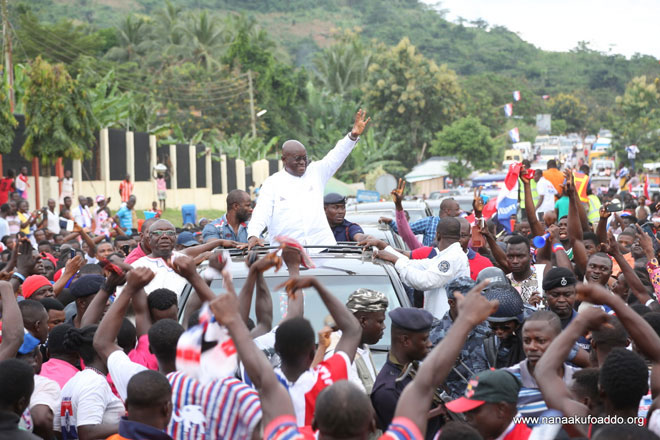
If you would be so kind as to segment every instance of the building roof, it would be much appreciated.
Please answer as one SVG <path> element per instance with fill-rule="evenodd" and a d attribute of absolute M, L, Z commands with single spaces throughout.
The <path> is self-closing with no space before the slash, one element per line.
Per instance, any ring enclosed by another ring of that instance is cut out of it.
<path fill-rule="evenodd" d="M 406 181 L 411 182 L 411 183 L 448 176 L 448 163 L 457 161 L 454 157 L 442 156 L 435 156 L 417 165 L 407 174 L 405 176 Z"/>

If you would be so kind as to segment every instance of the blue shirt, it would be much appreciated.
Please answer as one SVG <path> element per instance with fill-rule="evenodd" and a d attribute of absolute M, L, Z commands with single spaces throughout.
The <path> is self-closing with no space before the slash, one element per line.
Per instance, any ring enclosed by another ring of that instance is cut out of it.
<path fill-rule="evenodd" d="M 425 246 L 433 246 L 436 238 L 438 225 L 441 219 L 436 216 L 429 216 L 411 223 L 410 226 L 411 231 L 416 235 L 423 234 L 423 240 L 422 244 Z M 391 226 L 396 233 L 398 233 L 396 222 L 392 222 Z"/>
<path fill-rule="evenodd" d="M 119 210 L 116 214 L 119 220 L 120 226 L 122 229 L 126 229 L 130 230 L 133 224 L 132 221 L 132 211 L 124 205 Z"/>
<path fill-rule="evenodd" d="M 204 243 L 214 239 L 220 239 L 232 240 L 241 243 L 248 243 L 247 228 L 248 222 L 240 223 L 238 233 L 237 235 L 231 226 L 228 222 L 225 214 L 224 216 L 209 223 L 205 226 L 202 232 L 202 235 Z"/>
<path fill-rule="evenodd" d="M 345 218 L 341 224 L 331 228 L 333 232 L 336 242 L 356 241 L 354 236 L 357 234 L 363 234 L 364 232 L 358 224 L 349 222 Z"/>

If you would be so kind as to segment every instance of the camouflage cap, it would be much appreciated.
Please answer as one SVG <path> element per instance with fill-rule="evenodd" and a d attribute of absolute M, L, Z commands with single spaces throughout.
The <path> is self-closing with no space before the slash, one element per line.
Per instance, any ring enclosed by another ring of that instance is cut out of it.
<path fill-rule="evenodd" d="M 383 293 L 366 288 L 359 288 L 350 295 L 345 306 L 352 312 L 378 312 L 385 311 L 389 305 L 387 297 Z"/>

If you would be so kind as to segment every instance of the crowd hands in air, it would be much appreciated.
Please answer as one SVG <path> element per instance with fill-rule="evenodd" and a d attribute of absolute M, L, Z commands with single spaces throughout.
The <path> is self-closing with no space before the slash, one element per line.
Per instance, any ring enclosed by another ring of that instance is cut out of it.
<path fill-rule="evenodd" d="M 456 200 L 445 199 L 438 214 L 409 224 L 402 206 L 405 183 L 401 182 L 392 193 L 397 219 L 384 219 L 403 239 L 408 249 L 399 249 L 365 234 L 360 227 L 345 220 L 345 199 L 335 196 L 323 198 L 323 187 L 353 148 L 370 121 L 360 109 L 351 132 L 322 160 L 310 163 L 302 143 L 287 140 L 282 149 L 284 169 L 265 182 L 254 210 L 249 194 L 236 190 L 228 195 L 226 215 L 203 226 L 197 235 L 157 218 L 146 221 L 133 236 L 118 226 L 112 243 L 77 223 L 60 244 L 48 233 L 35 241 L 36 229 L 10 237 L 0 280 L 2 339 L 0 346 L 0 439 L 314 439 L 397 439 L 656 438 L 660 431 L 658 407 L 660 348 L 660 271 L 656 231 L 630 215 L 611 214 L 606 205 L 592 218 L 576 192 L 572 170 L 564 171 L 555 211 L 540 211 L 528 178 L 522 177 L 526 217 L 507 235 L 494 222 L 481 220 L 484 201 L 476 190 L 472 218 L 465 219 Z M 304 245 L 331 245 L 338 241 L 355 241 L 380 264 L 392 264 L 415 307 L 393 307 L 385 294 L 363 285 L 343 302 L 317 278 L 300 274 L 310 263 Z M 286 314 L 274 323 L 274 303 L 265 273 L 287 270 L 288 276 L 280 286 Z M 317 294 L 331 316 L 322 323 L 305 320 L 305 298 Z M 237 293 L 232 277 L 239 257 L 230 258 L 223 247 L 243 251 L 247 275 Z M 388 319 L 391 341 L 384 366 L 375 365 L 370 347 L 382 341 Z M 264 228 L 274 249 L 262 249 Z M 653 214 L 659 207 L 643 204 Z"/>

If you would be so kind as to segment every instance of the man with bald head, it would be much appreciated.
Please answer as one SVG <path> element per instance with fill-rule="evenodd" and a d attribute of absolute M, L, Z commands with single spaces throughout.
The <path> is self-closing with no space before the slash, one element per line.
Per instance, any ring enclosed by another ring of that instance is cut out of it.
<path fill-rule="evenodd" d="M 282 147 L 282 160 L 284 169 L 267 178 L 264 182 L 260 191 L 259 198 L 248 227 L 248 248 L 263 244 L 259 237 L 267 227 L 271 244 L 276 242 L 275 237 L 284 235 L 297 240 L 304 245 L 335 245 L 336 241 L 326 219 L 323 200 L 324 190 L 326 184 L 339 168 L 355 146 L 370 119 L 365 119 L 365 112 L 361 109 L 357 112 L 351 132 L 337 143 L 335 147 L 321 160 L 310 163 L 305 148 L 299 141 L 291 140 L 285 142 Z"/>
<path fill-rule="evenodd" d="M 437 319 L 441 319 L 449 309 L 445 287 L 448 282 L 460 276 L 470 277 L 470 268 L 467 257 L 460 243 L 461 227 L 460 221 L 453 217 L 446 217 L 438 224 L 436 256 L 430 259 L 412 260 L 398 252 L 389 246 L 383 250 L 376 251 L 375 256 L 384 260 L 392 262 L 400 276 L 403 283 L 417 290 L 424 291 L 424 308 L 433 314 Z"/>

